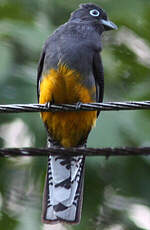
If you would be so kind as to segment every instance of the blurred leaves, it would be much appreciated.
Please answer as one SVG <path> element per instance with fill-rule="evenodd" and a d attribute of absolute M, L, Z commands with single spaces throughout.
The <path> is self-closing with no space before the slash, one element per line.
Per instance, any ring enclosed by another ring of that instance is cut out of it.
<path fill-rule="evenodd" d="M 43 43 L 56 27 L 68 20 L 69 15 L 80 3 L 84 3 L 87 1 L 73 0 L 69 2 L 64 0 L 51 0 L 47 1 L 37 0 L 0 0 L 0 9 L 0 101 L 1 104 L 16 103 L 33 103 L 37 101 L 36 96 L 36 73 L 37 65 Z M 150 226 L 141 222 L 143 217 L 139 217 L 138 210 L 141 215 L 149 216 L 150 197 L 149 194 L 150 188 L 149 184 L 150 178 L 150 161 L 149 157 L 116 157 L 107 159 L 94 157 L 87 159 L 87 167 L 85 177 L 84 203 L 82 218 L 80 225 L 69 227 L 69 229 L 104 230 L 133 230 L 150 229 Z M 150 12 L 150 1 L 144 0 L 101 0 L 100 5 L 105 9 L 109 16 L 109 18 L 119 26 L 119 30 L 114 32 L 107 32 L 103 37 L 103 50 L 102 55 L 105 73 L 105 101 L 149 100 L 150 94 L 149 86 L 150 84 L 150 58 L 150 35 L 149 30 Z M 16 230 L 29 229 L 43 229 L 40 219 L 42 193 L 46 169 L 46 163 L 47 159 L 39 158 L 35 160 L 22 158 L 20 159 L 0 159 L 0 229 L 12 229 Z M 97 126 L 92 131 L 89 137 L 88 144 L 91 147 L 118 146 L 124 145 L 133 146 L 150 146 L 150 111 L 130 111 L 128 112 L 102 112 L 97 122 Z M 33 145 L 38 147 L 46 145 L 46 132 L 38 114 L 6 114 L 0 116 L 0 146 L 5 148 L 6 144 L 7 132 L 11 145 L 16 133 L 20 133 L 16 142 L 17 145 L 19 138 L 24 138 L 24 144 Z M 16 123 L 18 118 L 20 122 L 20 126 L 15 126 L 14 131 L 9 128 Z M 32 140 L 27 142 L 26 136 Z M 92 2 L 99 4 L 98 0 Z"/>
<path fill-rule="evenodd" d="M 0 7 L 0 20 L 4 19 L 8 19 L 22 21 L 26 21 L 24 22 L 28 23 L 32 22 L 33 18 L 33 13 L 35 13 L 38 9 L 37 1 L 33 0 L 31 4 L 29 0 L 23 1 L 15 0 L 11 1 L 7 0 L 1 0 Z"/>

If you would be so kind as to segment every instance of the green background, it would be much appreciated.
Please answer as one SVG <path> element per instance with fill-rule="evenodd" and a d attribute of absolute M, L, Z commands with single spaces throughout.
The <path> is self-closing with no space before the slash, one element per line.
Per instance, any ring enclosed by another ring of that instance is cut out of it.
<path fill-rule="evenodd" d="M 71 12 L 77 8 L 79 4 L 86 1 L 72 0 L 0 0 L 0 104 L 27 103 L 36 103 L 36 77 L 38 60 L 45 40 L 59 25 L 67 21 Z M 86 164 L 84 198 L 82 218 L 80 225 L 65 228 L 81 230 L 135 230 L 150 229 L 150 157 L 114 157 L 107 159 L 100 157 L 88 157 Z M 105 88 L 104 101 L 149 100 L 150 94 L 150 0 L 98 0 L 92 2 L 98 4 L 104 8 L 108 14 L 110 19 L 119 26 L 118 31 L 106 32 L 103 36 L 103 50 L 102 55 L 105 74 Z M 21 158 L 0 158 L 0 229 L 10 230 L 35 230 L 58 229 L 58 226 L 45 226 L 40 222 L 42 195 L 43 187 L 47 164 L 47 158 Z M 150 146 L 150 111 L 119 111 L 117 112 L 102 112 L 95 127 L 90 134 L 88 141 L 88 147 L 141 146 Z M 38 113 L 22 114 L 0 114 L 0 147 L 44 147 L 46 143 L 46 132 Z"/>

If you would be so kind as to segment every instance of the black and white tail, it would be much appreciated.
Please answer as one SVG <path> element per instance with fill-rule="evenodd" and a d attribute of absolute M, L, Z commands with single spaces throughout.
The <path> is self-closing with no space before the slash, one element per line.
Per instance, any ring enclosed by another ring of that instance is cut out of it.
<path fill-rule="evenodd" d="M 51 224 L 61 222 L 63 222 L 75 224 L 80 222 L 81 211 L 82 207 L 83 192 L 84 172 L 84 164 L 85 158 L 82 156 L 71 157 L 65 156 L 49 156 L 48 161 L 48 169 L 47 174 L 44 191 L 43 207 L 42 220 L 44 223 Z"/>

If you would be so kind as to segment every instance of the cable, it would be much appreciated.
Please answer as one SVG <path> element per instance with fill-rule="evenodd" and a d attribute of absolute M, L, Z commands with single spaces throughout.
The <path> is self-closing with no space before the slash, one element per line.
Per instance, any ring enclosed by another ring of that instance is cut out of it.
<path fill-rule="evenodd" d="M 63 154 L 63 156 L 67 155 L 72 156 L 82 155 L 87 156 L 107 156 L 105 157 L 114 156 L 127 156 L 132 155 L 130 156 L 145 155 L 150 155 L 150 147 L 137 147 L 139 148 L 133 147 L 118 147 L 116 148 L 66 148 L 68 149 L 60 148 L 0 148 L 0 157 L 5 157 L 28 156 L 42 156 L 55 155 L 59 155 Z M 130 110 L 137 110 L 150 109 L 150 101 L 134 101 L 132 102 L 119 102 L 97 103 L 91 103 L 87 104 L 79 103 L 72 105 L 66 104 L 56 105 L 48 103 L 49 104 L 20 104 L 4 105 L 0 105 L 0 113 L 10 113 L 31 112 L 38 112 L 49 111 L 53 112 L 62 111 L 78 111 L 82 110 L 89 111 L 98 110 L 103 111 L 107 111 Z"/>
<path fill-rule="evenodd" d="M 4 105 L 0 105 L 0 113 L 12 113 L 31 112 L 37 112 L 50 111 L 54 112 L 59 111 L 79 111 L 83 110 L 88 111 L 98 110 L 103 111 L 109 111 L 128 110 L 141 110 L 145 109 L 150 110 L 150 101 L 140 101 L 142 102 L 136 101 L 132 101 L 134 102 L 117 102 L 97 103 L 87 103 L 89 104 L 78 103 L 73 105 L 67 104 L 56 105 L 48 103 L 49 104 L 20 104 Z"/>
<path fill-rule="evenodd" d="M 104 156 L 108 157 L 113 156 L 129 156 L 146 155 L 150 155 L 150 147 L 129 147 L 105 148 L 60 148 L 56 147 L 58 148 L 0 148 L 0 157 L 9 157 L 26 156 L 30 156 L 34 157 L 39 156 L 45 157 L 43 156 L 54 155 L 73 156 L 81 155 L 88 156 Z"/>

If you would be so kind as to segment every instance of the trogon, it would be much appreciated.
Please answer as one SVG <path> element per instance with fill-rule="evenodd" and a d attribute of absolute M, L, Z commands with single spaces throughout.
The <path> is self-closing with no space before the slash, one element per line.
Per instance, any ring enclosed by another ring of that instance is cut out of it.
<path fill-rule="evenodd" d="M 104 89 L 104 78 L 102 61 L 100 55 L 102 49 L 101 40 L 101 36 L 104 31 L 118 28 L 117 26 L 109 20 L 103 9 L 91 3 L 81 4 L 78 9 L 73 12 L 67 22 L 59 27 L 48 39 L 45 44 L 40 58 L 37 77 L 37 86 L 38 100 L 40 104 L 50 103 L 59 104 L 65 104 L 102 102 Z M 69 156 L 59 155 L 57 156 L 49 156 L 48 161 L 48 167 L 44 191 L 42 219 L 43 223 L 51 224 L 60 222 L 73 223 L 79 223 L 81 215 L 83 193 L 84 167 L 85 156 Z M 62 111 L 60 112 L 42 112 L 41 116 L 48 133 L 48 147 L 75 147 L 82 148 L 86 146 L 87 138 L 91 129 L 94 125 L 99 114 L 97 111 L 76 111 L 70 112 Z"/>

